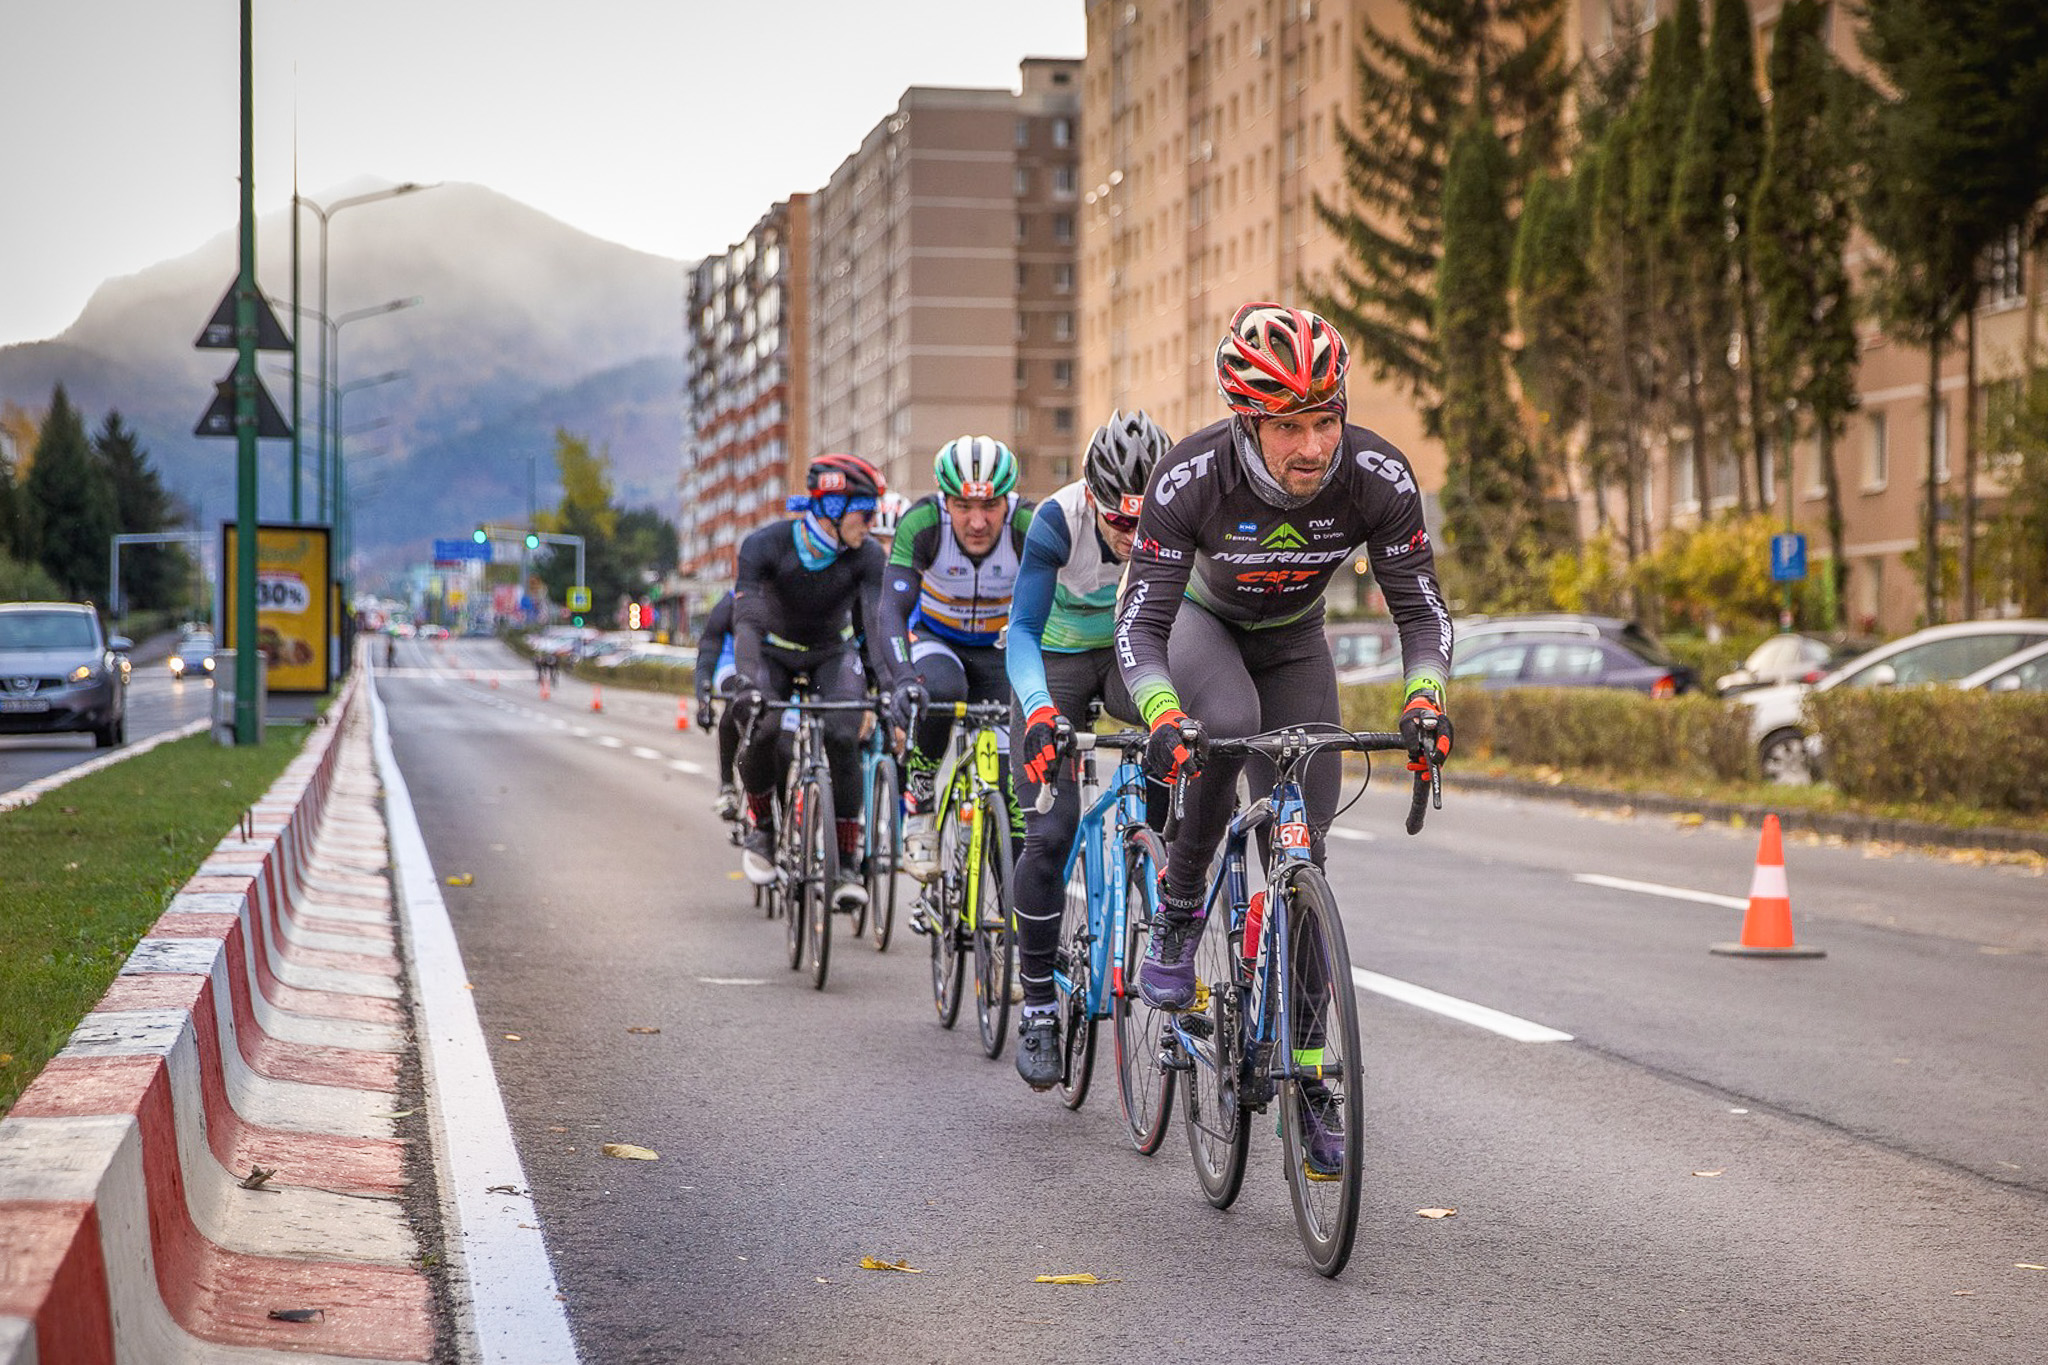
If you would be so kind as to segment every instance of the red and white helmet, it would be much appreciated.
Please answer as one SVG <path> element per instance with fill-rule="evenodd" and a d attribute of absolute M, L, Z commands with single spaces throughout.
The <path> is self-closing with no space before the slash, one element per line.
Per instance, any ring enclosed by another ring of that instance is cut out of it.
<path fill-rule="evenodd" d="M 1348 368 L 1348 347 L 1334 328 L 1317 314 L 1272 303 L 1250 303 L 1238 310 L 1216 353 L 1217 380 L 1223 399 L 1234 412 L 1251 417 L 1283 416 L 1318 409 L 1344 410 L 1344 381 Z"/>

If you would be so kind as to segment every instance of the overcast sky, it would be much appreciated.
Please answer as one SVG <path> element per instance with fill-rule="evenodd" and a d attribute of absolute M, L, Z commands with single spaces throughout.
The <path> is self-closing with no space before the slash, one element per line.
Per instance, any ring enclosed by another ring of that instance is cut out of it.
<path fill-rule="evenodd" d="M 316 201 L 360 179 L 478 182 L 609 241 L 686 260 L 724 248 L 777 199 L 817 188 L 911 84 L 1015 87 L 1022 56 L 1082 56 L 1086 39 L 1082 0 L 254 0 L 256 210 L 280 210 L 290 198 L 295 120 L 300 191 Z M 239 167 L 239 0 L 0 0 L 0 344 L 51 337 L 72 323 L 100 282 L 187 253 L 236 223 Z"/>

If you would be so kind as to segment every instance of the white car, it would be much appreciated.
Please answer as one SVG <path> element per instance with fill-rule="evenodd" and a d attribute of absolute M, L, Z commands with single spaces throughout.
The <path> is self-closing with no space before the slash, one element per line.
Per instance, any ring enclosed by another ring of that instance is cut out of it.
<path fill-rule="evenodd" d="M 1964 690 L 1980 689 L 1992 693 L 2048 691 L 2048 641 L 2032 646 L 1993 664 L 1959 681 L 1957 687 Z"/>
<path fill-rule="evenodd" d="M 1794 782 L 1812 779 L 1818 746 L 1809 745 L 1804 705 L 1808 693 L 1840 687 L 1876 687 L 1953 684 L 2034 645 L 2048 641 L 2048 619 L 1974 620 L 1931 627 L 1865 653 L 1811 685 L 1793 682 L 1740 693 L 1734 701 L 1751 709 L 1751 734 L 1763 775 L 1769 780 Z"/>

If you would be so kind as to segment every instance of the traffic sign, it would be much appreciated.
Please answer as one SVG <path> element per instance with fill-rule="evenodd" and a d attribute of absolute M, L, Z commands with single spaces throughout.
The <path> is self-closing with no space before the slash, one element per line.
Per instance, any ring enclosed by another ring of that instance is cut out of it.
<path fill-rule="evenodd" d="M 435 561 L 462 561 L 477 560 L 488 563 L 493 560 L 489 542 L 479 544 L 467 539 L 459 540 L 435 538 L 433 557 Z"/>
<path fill-rule="evenodd" d="M 236 285 L 231 285 L 193 345 L 199 349 L 236 349 L 238 344 L 235 334 L 235 303 Z M 291 351 L 292 342 L 266 300 L 259 293 L 256 299 L 256 332 L 255 349 L 262 351 Z"/>
<path fill-rule="evenodd" d="M 232 370 L 228 377 L 216 384 L 215 398 L 194 427 L 193 435 L 203 437 L 229 437 L 235 435 L 235 409 L 234 376 Z M 256 436 L 267 438 L 287 438 L 292 430 L 259 379 L 255 380 L 257 416 L 256 423 Z"/>
<path fill-rule="evenodd" d="M 1783 533 L 1771 537 L 1771 565 L 1773 581 L 1783 583 L 1803 581 L 1807 577 L 1806 560 L 1806 539 L 1803 534 Z"/>
<path fill-rule="evenodd" d="M 591 596 L 590 589 L 583 585 L 575 585 L 568 588 L 568 608 L 572 611 L 589 611 L 591 606 Z"/>

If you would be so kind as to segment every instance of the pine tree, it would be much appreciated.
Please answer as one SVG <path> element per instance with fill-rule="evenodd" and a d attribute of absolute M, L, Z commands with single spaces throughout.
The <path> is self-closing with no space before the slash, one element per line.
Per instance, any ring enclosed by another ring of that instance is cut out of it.
<path fill-rule="evenodd" d="M 1571 498 L 1570 438 L 1586 416 L 1594 293 L 1583 247 L 1587 232 L 1572 182 L 1540 173 L 1529 184 L 1516 234 L 1512 280 L 1522 345 L 1514 361 L 1523 392 L 1535 415 L 1534 448 L 1546 480 Z"/>
<path fill-rule="evenodd" d="M 135 432 L 123 423 L 118 411 L 110 411 L 93 439 L 94 451 L 111 478 L 115 499 L 117 533 L 141 534 L 162 532 L 169 523 L 170 499 L 146 452 L 138 444 Z M 184 554 L 173 546 L 136 545 L 121 557 L 121 599 L 125 609 L 170 606 L 175 599 L 185 573 Z"/>
<path fill-rule="evenodd" d="M 116 528 L 112 479 L 89 445 L 82 421 L 61 384 L 54 390 L 49 414 L 44 423 L 25 490 L 35 532 L 35 559 L 72 597 L 98 599 L 105 595 L 111 540 Z"/>
<path fill-rule="evenodd" d="M 1689 108 L 1673 176 L 1670 227 L 1694 354 L 1705 430 L 1696 434 L 1696 443 L 1733 444 L 1740 424 L 1736 357 L 1752 357 L 1755 345 L 1748 256 L 1748 221 L 1753 190 L 1763 157 L 1763 114 L 1757 93 L 1753 53 L 1754 32 L 1746 0 L 1717 0 L 1701 78 Z M 1765 437 L 1759 427 L 1752 431 L 1752 463 L 1736 460 L 1738 506 L 1746 512 L 1750 506 L 1748 469 L 1754 469 L 1759 500 L 1764 483 Z"/>
<path fill-rule="evenodd" d="M 1976 364 L 1975 307 L 1980 291 L 1979 259 L 2002 234 L 2027 219 L 2048 185 L 2048 9 L 2034 0 L 1865 0 L 1861 45 L 1890 94 L 1877 104 L 1862 222 L 1890 259 L 1878 294 L 1888 330 L 1900 340 L 1928 348 L 1928 474 L 1921 530 L 1926 620 L 1943 621 L 1938 464 L 1931 428 L 1940 400 L 1941 359 L 1959 323 L 1967 323 L 1968 377 L 1963 418 L 1958 521 L 1963 615 L 1974 610 Z"/>
<path fill-rule="evenodd" d="M 1791 456 L 1803 421 L 1814 437 L 1826 498 L 1834 627 L 1842 624 L 1847 564 L 1842 497 L 1834 447 L 1856 400 L 1857 343 L 1845 253 L 1851 222 L 1853 148 L 1848 137 L 1855 92 L 1825 48 L 1820 0 L 1792 0 L 1781 13 L 1768 65 L 1772 96 L 1767 147 L 1751 215 L 1751 241 L 1759 304 L 1760 336 L 1755 368 L 1762 372 L 1769 411 L 1779 415 L 1779 467 L 1788 510 L 1794 497 Z"/>
<path fill-rule="evenodd" d="M 1446 173 L 1443 218 L 1443 254 L 1438 276 L 1436 323 L 1443 378 L 1441 425 L 1447 458 L 1444 510 L 1446 538 L 1457 547 L 1457 561 L 1471 588 L 1467 600 L 1486 609 L 1536 605 L 1528 568 L 1556 548 L 1547 518 L 1547 489 L 1519 429 L 1506 375 L 1507 291 L 1514 242 L 1505 203 L 1512 172 L 1508 151 L 1482 113 L 1468 119 L 1453 142 Z"/>
<path fill-rule="evenodd" d="M 1466 114 L 1483 98 L 1516 159 L 1510 202 L 1529 171 L 1555 163 L 1567 74 L 1561 62 L 1564 0 L 1403 0 L 1410 43 L 1366 25 L 1356 56 L 1358 124 L 1336 128 L 1345 171 L 1345 192 L 1339 200 L 1315 199 L 1315 214 L 1345 245 L 1329 280 L 1304 283 L 1305 297 L 1346 335 L 1354 358 L 1380 379 L 1392 379 L 1413 395 L 1434 431 L 1444 383 L 1439 352 L 1430 334 L 1442 240 L 1445 169 L 1451 138 Z"/>

